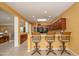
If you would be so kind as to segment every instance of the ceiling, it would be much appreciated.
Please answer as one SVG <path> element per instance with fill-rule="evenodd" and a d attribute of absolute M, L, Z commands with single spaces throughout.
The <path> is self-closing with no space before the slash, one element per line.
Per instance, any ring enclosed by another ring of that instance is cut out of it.
<path fill-rule="evenodd" d="M 13 25 L 14 21 L 13 20 L 13 15 L 12 15 L 5 11 L 1 9 L 0 10 L 0 25 L 7 25 L 5 24 L 9 25 Z"/>
<path fill-rule="evenodd" d="M 32 22 L 36 22 L 36 20 L 37 18 L 41 18 L 52 19 L 52 20 L 56 17 L 58 16 L 66 10 L 73 4 L 75 3 L 72 2 L 6 2 L 6 4 L 7 4 L 15 9 L 20 13 L 26 16 L 27 20 L 31 21 Z"/>

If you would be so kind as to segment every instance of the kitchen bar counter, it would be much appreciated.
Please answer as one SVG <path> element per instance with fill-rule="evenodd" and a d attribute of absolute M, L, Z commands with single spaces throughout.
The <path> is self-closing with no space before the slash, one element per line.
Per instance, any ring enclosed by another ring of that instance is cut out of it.
<path fill-rule="evenodd" d="M 40 34 L 41 36 L 41 40 L 39 44 L 40 48 L 42 49 L 46 49 L 48 44 L 45 39 L 46 35 L 47 34 Z M 60 33 L 56 33 L 55 38 L 55 42 L 52 43 L 54 44 L 52 44 L 55 49 L 60 48 L 58 47 L 62 44 L 61 43 L 58 39 L 58 36 L 62 35 Z M 34 43 L 32 42 L 32 38 L 30 42 L 32 43 L 30 44 L 32 49 L 34 48 Z M 29 36 L 32 37 L 32 35 Z M 69 44 L 65 45 L 68 46 L 68 45 Z"/>

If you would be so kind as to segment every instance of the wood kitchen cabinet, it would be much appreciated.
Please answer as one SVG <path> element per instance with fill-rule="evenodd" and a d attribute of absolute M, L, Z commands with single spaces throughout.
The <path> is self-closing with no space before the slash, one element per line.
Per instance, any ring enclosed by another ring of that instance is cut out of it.
<path fill-rule="evenodd" d="M 58 19 L 56 22 L 49 24 L 51 25 L 42 25 L 43 28 L 48 28 L 48 31 L 57 30 L 65 30 L 66 28 L 66 18 L 62 18 Z M 33 27 L 33 30 L 35 28 L 36 30 L 36 27 Z M 38 27 L 38 26 L 37 25 L 37 27 Z"/>
<path fill-rule="evenodd" d="M 20 44 L 22 44 L 25 40 L 26 42 L 28 35 L 27 37 L 27 33 L 21 33 L 20 38 Z"/>
<path fill-rule="evenodd" d="M 56 23 L 51 24 L 48 26 L 49 30 L 65 30 L 66 28 L 66 18 L 60 18 L 60 19 L 55 22 Z"/>

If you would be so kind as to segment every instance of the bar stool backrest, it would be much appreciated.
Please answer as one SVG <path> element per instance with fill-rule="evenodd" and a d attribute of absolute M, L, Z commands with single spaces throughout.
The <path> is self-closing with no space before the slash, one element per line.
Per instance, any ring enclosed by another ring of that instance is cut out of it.
<path fill-rule="evenodd" d="M 39 43 L 41 39 L 41 37 L 40 33 L 37 32 L 35 33 L 36 32 L 32 33 L 32 41 L 35 43 Z"/>
<path fill-rule="evenodd" d="M 46 41 L 49 42 L 54 42 L 55 40 L 55 32 L 48 32 L 46 37 Z"/>
<path fill-rule="evenodd" d="M 62 32 L 61 39 L 61 41 L 69 42 L 70 41 L 71 33 L 72 32 Z"/>
<path fill-rule="evenodd" d="M 38 32 L 32 32 L 32 35 L 40 35 L 40 33 Z"/>

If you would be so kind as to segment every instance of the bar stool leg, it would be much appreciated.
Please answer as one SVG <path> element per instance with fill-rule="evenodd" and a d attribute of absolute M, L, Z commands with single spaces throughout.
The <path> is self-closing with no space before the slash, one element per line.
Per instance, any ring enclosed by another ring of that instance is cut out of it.
<path fill-rule="evenodd" d="M 65 52 L 66 53 L 70 55 L 71 55 L 66 49 L 65 42 L 62 42 L 63 48 L 62 53 L 61 51 L 61 55 Z"/>
<path fill-rule="evenodd" d="M 70 55 L 72 54 L 70 53 L 69 53 L 66 49 L 65 51 L 66 53 Z"/>
<path fill-rule="evenodd" d="M 50 45 L 53 43 L 49 43 L 49 49 L 47 53 L 47 55 L 51 52 L 56 55 L 57 54 L 53 51 L 55 50 L 52 50 L 52 46 Z"/>
<path fill-rule="evenodd" d="M 52 49 L 52 53 L 56 55 L 56 54 Z"/>
<path fill-rule="evenodd" d="M 36 53 L 36 52 L 35 50 L 32 54 L 32 55 Z"/>
<path fill-rule="evenodd" d="M 65 49 L 65 42 L 62 42 L 63 49 L 61 53 L 61 55 L 64 53 Z"/>
<path fill-rule="evenodd" d="M 49 51 L 48 51 L 47 55 L 51 52 Z"/>
<path fill-rule="evenodd" d="M 38 43 L 35 43 L 35 47 L 36 45 L 34 52 L 33 51 L 32 55 L 36 53 L 36 52 L 40 54 L 41 55 L 40 51 L 39 53 L 40 50 L 38 48 Z"/>
<path fill-rule="evenodd" d="M 41 54 L 38 50 L 37 52 L 41 55 Z"/>
<path fill-rule="evenodd" d="M 63 54 L 65 50 L 63 49 L 61 53 L 61 56 Z"/>

